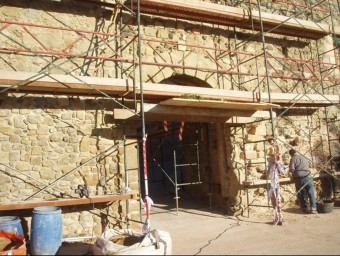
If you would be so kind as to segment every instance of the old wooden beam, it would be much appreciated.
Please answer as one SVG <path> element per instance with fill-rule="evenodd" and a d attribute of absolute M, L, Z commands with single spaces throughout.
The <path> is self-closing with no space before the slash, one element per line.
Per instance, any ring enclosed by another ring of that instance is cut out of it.
<path fill-rule="evenodd" d="M 170 106 L 185 107 L 192 107 L 213 109 L 220 110 L 218 109 L 229 110 L 244 110 L 248 111 L 253 110 L 268 110 L 271 108 L 279 108 L 280 106 L 276 104 L 267 103 L 263 103 L 257 102 L 259 103 L 234 102 L 219 100 L 220 101 L 215 100 L 193 99 L 177 98 L 173 98 L 168 100 L 160 102 L 159 104 L 162 105 Z"/>
<path fill-rule="evenodd" d="M 112 97 L 118 97 L 133 98 L 133 81 L 126 79 L 102 78 L 97 77 L 51 74 L 25 72 L 7 71 L 0 70 L 0 91 L 9 92 L 44 94 L 79 95 L 95 97 L 108 95 Z M 174 98 L 186 98 L 192 95 L 198 96 L 202 99 L 207 100 L 216 100 L 255 103 L 269 103 L 269 97 L 267 92 L 261 93 L 261 97 L 257 93 L 246 91 L 225 90 L 219 89 L 177 85 L 168 85 L 152 83 L 143 83 L 143 95 L 145 99 L 164 100 Z M 340 95 L 334 95 L 306 94 L 282 93 L 271 93 L 270 98 L 272 104 L 290 104 L 294 103 L 295 106 L 328 106 L 340 103 Z M 138 98 L 140 96 L 140 90 L 138 86 L 135 89 Z"/>
<path fill-rule="evenodd" d="M 141 13 L 173 18 L 228 26 L 232 26 L 243 29 L 255 30 L 261 33 L 261 19 L 263 26 L 264 32 L 283 35 L 316 40 L 332 33 L 339 35 L 340 33 L 336 25 L 333 32 L 332 27 L 328 24 L 295 18 L 287 16 L 269 13 L 261 11 L 261 18 L 258 10 L 246 9 L 218 4 L 197 0 L 142 0 L 140 4 Z M 75 1 L 91 2 L 99 5 L 112 7 L 117 5 L 117 1 L 113 0 L 77 0 Z M 137 0 L 119 1 L 126 6 L 132 6 L 136 12 L 137 8 Z M 131 2 L 134 2 L 133 6 Z"/>
<path fill-rule="evenodd" d="M 233 26 L 244 29 L 254 29 L 260 32 L 261 30 L 261 19 L 264 28 L 264 32 L 268 32 L 282 35 L 293 36 L 301 38 L 314 39 L 314 40 L 319 39 L 331 33 L 331 27 L 327 24 L 318 23 L 311 21 L 304 20 L 291 17 L 263 12 L 260 13 L 256 10 L 250 10 L 195 0 L 188 0 L 183 2 L 182 0 L 144 0 L 140 2 L 141 12 L 144 13 L 175 18 L 209 23 L 228 26 Z M 131 1 L 125 1 L 128 5 Z M 136 3 L 137 0 L 131 0 Z"/>
<path fill-rule="evenodd" d="M 266 118 L 270 117 L 268 111 L 259 111 L 255 109 L 239 109 L 235 108 L 231 109 L 228 109 L 197 107 L 172 106 L 159 104 L 152 104 L 144 103 L 144 116 L 147 121 L 161 121 L 165 120 L 170 121 L 202 122 L 220 122 L 224 123 L 231 119 L 231 117 L 237 116 L 239 117 Z M 136 120 L 140 118 L 130 111 L 126 109 L 114 109 L 114 120 Z"/>
<path fill-rule="evenodd" d="M 25 201 L 13 203 L 5 204 L 0 204 L 0 211 L 7 211 L 16 210 L 31 209 L 36 207 L 45 206 L 71 206 L 91 204 L 101 203 L 105 203 L 124 200 L 136 199 L 138 195 L 130 193 L 130 194 L 109 195 L 99 196 L 95 196 L 87 198 L 60 199 L 41 201 Z"/>

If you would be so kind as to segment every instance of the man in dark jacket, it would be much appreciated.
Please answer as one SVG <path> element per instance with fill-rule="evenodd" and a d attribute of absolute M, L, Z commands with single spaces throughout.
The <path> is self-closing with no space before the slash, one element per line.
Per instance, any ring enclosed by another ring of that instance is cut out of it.
<path fill-rule="evenodd" d="M 296 150 L 292 149 L 288 151 L 291 157 L 289 166 L 289 170 L 292 174 L 295 184 L 296 191 L 298 192 L 297 195 L 302 211 L 306 213 L 317 213 L 316 206 L 316 201 L 314 193 L 314 186 L 313 177 L 311 176 L 311 172 L 309 168 L 309 164 L 307 159 L 303 156 L 297 154 Z M 307 205 L 305 201 L 304 195 L 305 191 L 307 193 L 310 203 L 310 210 L 308 210 Z"/>

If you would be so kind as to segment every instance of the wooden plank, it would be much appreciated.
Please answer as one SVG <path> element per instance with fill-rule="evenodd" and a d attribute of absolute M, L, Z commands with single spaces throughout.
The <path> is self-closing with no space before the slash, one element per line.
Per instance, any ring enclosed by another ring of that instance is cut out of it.
<path fill-rule="evenodd" d="M 268 110 L 271 108 L 276 108 L 280 107 L 280 106 L 276 104 L 264 103 L 246 103 L 232 102 L 224 101 L 208 100 L 177 98 L 172 98 L 174 99 L 169 99 L 165 101 L 160 102 L 160 105 L 174 106 L 183 107 L 196 107 L 205 108 L 222 109 L 229 110 L 227 109 L 248 110 Z"/>
<path fill-rule="evenodd" d="M 240 28 L 261 31 L 261 22 L 258 10 L 251 10 L 196 0 L 161 0 L 142 0 L 140 4 L 141 13 L 174 18 L 178 19 L 189 20 L 227 26 L 234 26 Z M 332 33 L 332 29 L 330 25 L 323 23 L 299 19 L 265 12 L 261 11 L 261 16 L 263 27 L 265 32 L 271 30 L 272 33 L 310 39 L 319 39 Z M 76 0 L 81 1 L 92 2 L 101 5 L 115 6 L 116 2 L 112 0 Z M 136 12 L 137 4 L 137 0 L 125 0 L 124 5 L 131 6 Z M 134 2 L 133 6 L 130 2 Z"/>
<path fill-rule="evenodd" d="M 276 103 L 282 105 L 282 104 L 286 104 L 291 105 L 291 104 L 296 103 L 295 105 L 312 105 L 310 106 L 326 105 L 339 104 L 340 102 L 340 95 L 333 95 L 311 94 L 305 94 L 285 93 L 271 93 L 270 96 L 272 103 Z M 262 93 L 261 96 L 262 101 L 267 102 L 269 101 L 269 97 L 268 93 Z"/>
<path fill-rule="evenodd" d="M 101 94 L 93 89 L 100 90 L 110 95 L 115 95 L 120 96 L 124 95 L 128 98 L 133 98 L 133 81 L 126 79 L 103 78 L 84 76 L 75 76 L 56 74 L 42 74 L 30 72 L 26 72 L 6 71 L 0 70 L 0 84 L 3 86 L 16 86 L 9 90 L 9 92 L 13 92 L 52 93 L 76 93 L 95 96 Z M 230 91 L 210 88 L 195 87 L 193 86 L 169 85 L 150 83 L 143 83 L 143 94 L 145 98 L 161 98 L 166 99 L 174 97 L 182 97 L 186 95 L 198 94 L 205 98 L 232 100 L 247 102 L 257 102 L 256 94 L 249 92 Z M 140 95 L 139 83 L 137 83 L 136 90 L 137 95 Z"/>
<path fill-rule="evenodd" d="M 255 181 L 243 181 L 242 184 L 243 186 L 248 187 L 256 187 L 266 185 L 271 183 L 271 180 L 257 180 Z M 320 179 L 326 177 L 330 177 L 330 174 L 324 172 L 320 173 L 322 172 L 318 173 L 317 172 L 314 176 L 313 174 L 313 179 Z M 290 177 L 282 177 L 278 179 L 280 183 L 294 183 L 293 179 Z M 340 174 L 340 172 L 334 172 L 336 173 L 331 173 L 335 176 Z"/>
<path fill-rule="evenodd" d="M 152 104 L 144 103 L 144 116 L 147 121 L 161 121 L 165 120 L 172 121 L 200 122 L 220 122 L 224 123 L 227 122 L 234 116 L 269 118 L 270 116 L 268 111 L 245 110 L 229 109 L 220 109 L 204 108 L 192 107 L 172 106 Z M 126 109 L 114 109 L 114 120 L 137 120 L 140 118 L 130 111 Z"/>
<path fill-rule="evenodd" d="M 91 93 L 95 93 L 95 89 L 99 90 L 120 96 L 128 93 L 130 88 L 132 92 L 132 87 L 125 84 L 131 81 L 121 79 L 103 78 L 84 76 L 75 76 L 67 75 L 24 72 L 4 71 L 0 71 L 0 82 L 2 85 L 15 86 L 11 91 L 20 92 L 30 90 L 38 92 L 48 92 L 52 93 L 57 92 L 63 92 L 65 93 L 70 91 L 87 94 Z"/>
<path fill-rule="evenodd" d="M 232 113 L 226 111 L 222 112 L 220 110 L 208 109 L 202 109 L 183 107 L 163 106 L 155 104 L 145 104 L 144 111 L 144 116 L 146 120 L 151 121 L 160 121 L 164 120 L 173 121 L 201 122 L 224 122 L 228 120 L 231 116 L 229 115 Z M 137 120 L 139 117 L 135 115 L 130 111 L 125 109 L 114 109 L 114 120 Z M 247 115 L 251 115 L 248 111 Z"/>
<path fill-rule="evenodd" d="M 0 70 L 0 83 L 1 87 L 11 86 L 15 86 L 7 92 L 17 92 L 34 93 L 71 95 L 76 94 L 95 97 L 104 95 L 94 89 L 100 90 L 111 96 L 125 96 L 125 98 L 133 98 L 133 81 L 126 79 L 103 78 L 83 76 L 75 76 L 55 74 L 43 74 L 27 72 L 6 71 Z M 258 103 L 260 102 L 264 103 L 269 101 L 268 93 L 262 92 L 260 100 L 258 94 L 253 92 L 216 89 L 191 86 L 175 85 L 168 85 L 152 83 L 143 83 L 143 94 L 145 99 L 153 99 L 164 100 L 172 98 L 186 98 L 191 95 L 195 95 L 205 100 L 218 100 L 238 102 Z M 308 106 L 312 105 L 317 106 L 327 106 L 340 103 L 340 95 L 326 95 L 310 94 L 302 95 L 290 93 L 271 93 L 271 102 L 274 104 L 291 104 L 296 99 L 302 98 L 296 102 L 295 106 Z M 136 89 L 137 96 L 140 96 L 140 90 L 138 85 Z"/>
<path fill-rule="evenodd" d="M 264 185 L 271 184 L 271 180 L 258 180 L 254 181 L 243 181 L 242 184 L 243 186 L 248 187 L 253 187 L 260 186 Z M 281 183 L 290 182 L 294 183 L 293 182 L 290 177 L 286 177 L 282 178 L 279 178 L 279 182 Z"/>
<path fill-rule="evenodd" d="M 234 26 L 240 28 L 251 29 L 253 28 L 258 31 L 261 31 L 260 13 L 256 10 L 248 10 L 234 7 L 194 0 L 187 1 L 177 0 L 165 0 L 161 1 L 157 0 L 143 0 L 140 3 L 142 13 L 154 14 L 167 17 L 184 19 L 221 25 L 230 26 Z M 329 25 L 305 20 L 288 17 L 281 15 L 277 15 L 269 13 L 261 12 L 262 23 L 265 32 L 271 30 L 272 33 L 310 39 L 319 39 L 331 33 L 331 29 Z M 136 10 L 136 5 L 135 3 L 134 10 Z M 133 0 L 136 4 L 137 0 Z"/>
<path fill-rule="evenodd" d="M 61 199 L 41 201 L 25 201 L 7 204 L 0 204 L 0 211 L 20 210 L 25 209 L 30 209 L 41 206 L 69 206 L 82 205 L 100 203 L 104 203 L 132 199 L 136 199 L 138 195 L 130 193 L 131 194 L 112 195 L 98 196 L 94 196 L 89 198 L 69 199 Z"/>
<path fill-rule="evenodd" d="M 211 116 L 199 116 L 187 115 L 169 114 L 163 115 L 165 114 L 155 113 L 147 114 L 145 114 L 145 119 L 148 121 L 163 121 L 163 120 L 180 122 L 181 121 L 187 122 L 212 123 L 223 123 L 227 121 L 231 117 L 227 116 L 223 117 Z"/>
<path fill-rule="evenodd" d="M 246 110 L 240 109 L 242 110 L 234 109 L 221 109 L 203 108 L 199 108 L 171 106 L 166 105 L 156 104 L 145 103 L 144 106 L 144 113 L 146 114 L 151 113 L 157 113 L 165 115 L 170 114 L 182 115 L 203 116 L 216 116 L 221 117 L 230 116 L 228 117 L 235 116 L 241 116 L 250 117 L 257 111 L 255 110 Z M 131 111 L 129 111 L 132 115 Z"/>
<path fill-rule="evenodd" d="M 308 20 L 297 19 L 297 18 L 264 12 L 261 12 L 261 18 L 258 11 L 252 10 L 252 16 L 254 22 L 259 24 L 261 19 L 264 25 L 270 28 L 281 25 L 283 31 L 288 29 L 295 30 L 297 34 L 300 31 L 301 38 L 311 38 L 309 37 L 315 38 L 316 35 L 321 35 L 325 36 L 326 35 L 331 34 L 331 26 L 327 24 L 323 23 L 319 23 Z M 303 34 L 302 31 L 313 34 L 312 36 Z M 271 33 L 275 33 L 275 29 L 274 31 Z"/>
<path fill-rule="evenodd" d="M 187 98 L 193 96 L 199 96 L 203 99 L 209 100 L 226 100 L 244 102 L 258 102 L 257 94 L 253 92 L 243 91 L 230 90 L 226 90 L 211 88 L 199 87 L 191 86 L 159 84 L 155 83 L 143 83 L 143 93 L 147 95 L 152 94 L 162 96 L 171 96 L 167 98 Z M 136 91 L 139 92 L 139 90 Z"/>

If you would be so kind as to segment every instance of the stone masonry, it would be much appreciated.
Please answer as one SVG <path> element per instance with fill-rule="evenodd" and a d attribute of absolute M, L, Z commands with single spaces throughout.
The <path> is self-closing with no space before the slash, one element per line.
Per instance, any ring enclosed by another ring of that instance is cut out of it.
<path fill-rule="evenodd" d="M 203 86 L 218 89 L 259 92 L 267 92 L 268 82 L 264 77 L 270 75 L 271 92 L 286 93 L 315 93 L 322 90 L 321 85 L 307 79 L 319 74 L 314 66 L 305 65 L 304 61 L 317 58 L 317 49 L 324 52 L 333 47 L 334 42 L 331 36 L 316 41 L 272 34 L 266 36 L 266 53 L 273 57 L 267 70 L 263 55 L 256 55 L 264 50 L 261 38 L 251 31 L 230 27 L 158 17 L 149 15 L 142 15 L 142 38 L 140 55 L 144 64 L 142 69 L 134 68 L 133 61 L 138 62 L 139 54 L 134 38 L 137 33 L 136 19 L 124 10 L 121 17 L 115 9 L 81 1 L 4 1 L 0 8 L 0 20 L 11 23 L 0 33 L 0 70 L 8 71 L 48 73 L 113 78 L 138 78 L 141 70 L 143 82 L 160 83 L 174 79 L 184 85 L 191 85 L 193 78 Z M 124 124 L 113 119 L 113 111 L 122 99 L 71 96 L 22 94 L 18 93 L 2 93 L 0 101 L 0 158 L 0 203 L 18 202 L 28 200 L 51 200 L 63 197 L 80 197 L 75 192 L 79 185 L 89 186 L 91 195 L 100 195 L 124 193 L 127 187 L 139 195 L 138 153 L 136 148 L 138 124 Z M 288 149 L 292 146 L 313 160 L 312 167 L 315 174 L 327 162 L 329 155 L 328 132 L 333 139 L 340 134 L 339 123 L 334 122 L 327 128 L 325 117 L 338 121 L 340 115 L 337 107 L 329 107 L 326 114 L 325 108 L 318 108 L 310 114 L 288 115 L 275 119 L 275 133 L 278 138 L 274 147 L 267 142 L 272 136 L 272 125 L 270 120 L 243 125 L 207 124 L 210 135 L 208 144 L 212 173 L 212 200 L 215 206 L 224 208 L 228 214 L 244 214 L 250 204 L 267 204 L 267 191 L 265 185 L 246 190 L 243 181 L 265 181 L 268 167 L 275 150 L 285 164 L 289 163 Z M 139 199 L 126 202 L 69 207 L 63 211 L 63 236 L 78 236 L 101 233 L 107 227 L 126 227 L 126 216 L 138 221 L 140 217 Z M 295 14 L 294 10 L 279 3 L 265 3 L 260 4 L 261 11 L 289 16 Z M 285 182 L 282 191 L 283 204 L 295 205 L 293 182 Z M 329 86 L 333 79 L 339 79 L 339 69 L 327 73 L 325 94 L 339 95 L 338 86 Z M 194 198 L 208 201 L 209 187 L 187 189 Z M 323 69 L 340 63 L 333 52 L 322 55 Z M 310 13 L 298 14 L 300 19 L 320 19 L 323 14 L 317 12 L 315 17 Z M 334 143 L 329 146 L 335 156 L 340 154 L 339 144 Z M 234 6 L 230 1 L 201 1 L 202 6 L 206 2 Z M 202 164 L 203 180 L 207 181 L 209 171 L 207 165 Z M 316 181 L 316 193 L 322 198 L 321 183 Z M 39 192 L 43 186 L 57 180 L 55 184 L 46 190 Z M 262 212 L 265 208 L 250 207 L 251 212 Z M 254 11 L 258 9 L 255 1 L 250 1 Z M 239 8 L 247 8 L 248 2 L 240 4 Z M 304 82 L 289 77 L 305 78 Z M 134 227 L 139 228 L 140 224 L 131 222 Z M 25 216 L 29 227 L 30 215 Z M 124 148 L 123 141 L 130 146 Z M 128 181 L 125 173 L 129 170 Z M 19 48 L 21 52 L 10 50 Z"/>

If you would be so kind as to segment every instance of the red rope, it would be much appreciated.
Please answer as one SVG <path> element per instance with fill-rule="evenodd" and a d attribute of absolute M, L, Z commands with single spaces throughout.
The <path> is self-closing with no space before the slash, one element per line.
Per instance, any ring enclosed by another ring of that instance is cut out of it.
<path fill-rule="evenodd" d="M 149 232 L 150 226 L 150 209 L 153 202 L 149 197 L 148 194 L 148 176 L 147 169 L 148 171 L 147 160 L 147 148 L 146 144 L 147 140 L 147 135 L 145 135 L 145 137 L 143 139 L 143 156 L 144 172 L 145 190 L 145 200 L 144 200 L 146 212 L 146 219 L 142 228 L 143 233 L 145 233 Z"/>
<path fill-rule="evenodd" d="M 168 125 L 167 121 L 163 121 L 164 130 L 167 131 L 168 131 Z"/>
<path fill-rule="evenodd" d="M 184 126 L 184 122 L 182 121 L 180 125 L 179 134 L 179 140 L 182 141 L 183 135 Z"/>
<path fill-rule="evenodd" d="M 145 135 L 145 137 L 143 139 L 143 159 L 144 173 L 145 189 L 145 196 L 148 196 L 148 182 L 147 167 L 148 169 L 147 164 L 147 150 L 146 145 L 147 135 Z"/>

